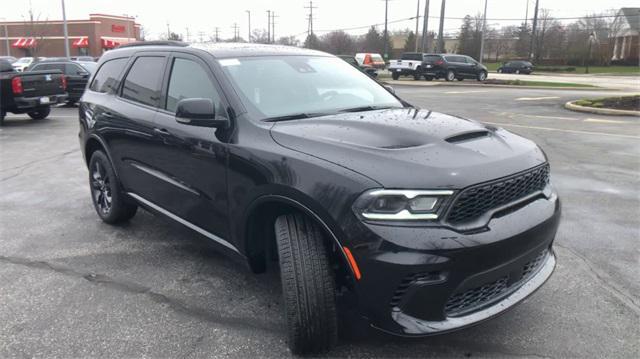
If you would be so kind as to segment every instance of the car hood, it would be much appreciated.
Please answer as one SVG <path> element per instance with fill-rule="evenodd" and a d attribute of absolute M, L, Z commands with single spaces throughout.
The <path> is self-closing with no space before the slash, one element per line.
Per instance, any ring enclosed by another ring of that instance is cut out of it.
<path fill-rule="evenodd" d="M 410 109 L 390 109 L 355 113 L 349 113 L 290 121 L 277 122 L 271 129 L 272 138 L 281 146 L 323 159 L 357 172 L 372 179 L 387 188 L 441 188 L 458 189 L 473 184 L 509 175 L 535 166 L 545 162 L 547 158 L 535 143 L 502 129 L 489 126 L 470 120 L 426 110 Z"/>

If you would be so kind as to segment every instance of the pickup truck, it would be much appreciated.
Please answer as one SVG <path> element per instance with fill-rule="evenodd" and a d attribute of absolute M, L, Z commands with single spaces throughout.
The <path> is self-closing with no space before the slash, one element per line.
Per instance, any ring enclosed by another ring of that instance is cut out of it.
<path fill-rule="evenodd" d="M 388 68 L 391 73 L 394 80 L 398 80 L 400 76 L 412 76 L 414 80 L 418 80 L 421 78 L 423 70 L 424 58 L 427 54 L 419 53 L 411 53 L 407 52 L 402 54 L 400 59 L 391 60 Z"/>
<path fill-rule="evenodd" d="M 16 72 L 8 61 L 0 60 L 0 125 L 2 125 L 7 112 L 11 112 L 17 114 L 27 113 L 32 119 L 37 120 L 46 118 L 50 112 L 50 106 L 57 104 L 63 103 L 67 100 L 66 85 L 66 77 L 57 70 L 48 71 Z"/>

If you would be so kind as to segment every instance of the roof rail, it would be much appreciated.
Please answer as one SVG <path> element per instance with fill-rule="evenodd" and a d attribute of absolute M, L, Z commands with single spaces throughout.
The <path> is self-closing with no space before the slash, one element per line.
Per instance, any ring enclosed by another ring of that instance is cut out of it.
<path fill-rule="evenodd" d="M 190 45 L 185 42 L 180 41 L 164 40 L 158 40 L 156 41 L 139 41 L 128 43 L 122 44 L 117 48 L 139 47 L 144 46 L 170 46 L 185 47 Z"/>

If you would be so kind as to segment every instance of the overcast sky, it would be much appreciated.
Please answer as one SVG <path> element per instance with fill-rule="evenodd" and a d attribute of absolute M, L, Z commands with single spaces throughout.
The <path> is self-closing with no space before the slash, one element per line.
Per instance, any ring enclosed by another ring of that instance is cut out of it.
<path fill-rule="evenodd" d="M 167 32 L 167 22 L 172 31 L 186 35 L 187 26 L 192 40 L 196 40 L 201 31 L 211 36 L 215 27 L 219 27 L 221 38 L 232 38 L 234 22 L 238 24 L 241 36 L 247 37 L 247 10 L 251 11 L 251 28 L 267 28 L 267 10 L 276 11 L 276 37 L 294 35 L 304 38 L 307 27 L 309 1 L 297 0 L 178 0 L 174 1 L 142 0 L 66 0 L 67 19 L 87 19 L 89 13 L 99 13 L 137 16 L 137 21 L 143 25 L 148 39 L 154 39 Z M 384 0 L 314 0 L 314 29 L 318 35 L 328 30 L 365 26 L 384 22 Z M 540 7 L 549 9 L 554 17 L 574 17 L 614 8 L 638 6 L 638 0 L 540 0 Z M 36 16 L 43 20 L 57 20 L 62 18 L 60 0 L 2 0 L 7 6 L 2 6 L 1 19 L 21 21 L 28 17 L 30 3 Z M 487 19 L 524 18 L 528 0 L 488 0 Z M 483 10 L 484 0 L 447 0 L 446 17 L 462 17 L 468 14 L 473 15 Z M 389 21 L 415 16 L 417 0 L 389 0 Z M 389 24 L 389 29 L 415 28 L 415 19 Z M 444 26 L 447 33 L 459 29 L 461 20 L 447 19 Z M 439 17 L 441 0 L 430 0 L 430 16 Z M 488 20 L 488 24 L 515 25 L 521 21 L 502 21 Z M 437 30 L 438 20 L 434 18 L 429 20 L 429 30 Z M 534 0 L 529 0 L 529 18 L 533 17 Z M 366 28 L 347 31 L 353 34 L 366 33 Z M 421 13 L 424 7 L 425 0 L 421 0 Z"/>

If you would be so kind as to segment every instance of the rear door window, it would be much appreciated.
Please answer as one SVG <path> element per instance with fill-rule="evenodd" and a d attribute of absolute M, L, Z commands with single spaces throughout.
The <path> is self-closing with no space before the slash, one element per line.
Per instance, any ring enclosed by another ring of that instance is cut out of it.
<path fill-rule="evenodd" d="M 161 85 L 161 81 L 165 63 L 165 57 L 155 56 L 144 56 L 137 58 L 126 76 L 121 96 L 126 99 L 130 100 L 150 106 L 157 107 L 160 97 Z"/>
<path fill-rule="evenodd" d="M 90 90 L 93 91 L 102 93 L 113 92 L 117 89 L 119 81 L 119 77 L 128 59 L 126 58 L 120 58 L 116 59 L 110 60 L 102 64 L 95 76 L 90 86 Z"/>

